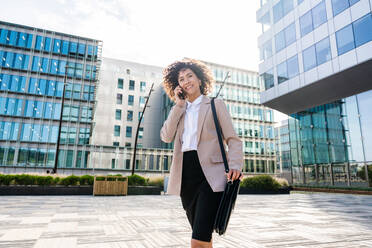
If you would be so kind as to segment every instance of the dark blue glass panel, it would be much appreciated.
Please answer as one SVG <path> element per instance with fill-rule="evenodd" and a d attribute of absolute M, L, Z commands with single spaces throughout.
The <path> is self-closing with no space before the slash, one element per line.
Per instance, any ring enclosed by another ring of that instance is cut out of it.
<path fill-rule="evenodd" d="M 38 35 L 36 37 L 35 46 L 35 50 L 42 50 L 43 46 L 43 37 Z"/>
<path fill-rule="evenodd" d="M 333 15 L 335 16 L 343 11 L 347 8 L 349 7 L 349 0 L 332 0 L 332 5 Z"/>
<path fill-rule="evenodd" d="M 55 53 L 59 54 L 61 51 L 61 44 L 62 46 L 61 41 L 60 39 L 54 39 L 53 46 L 53 53 Z"/>
<path fill-rule="evenodd" d="M 284 31 L 279 32 L 276 36 L 275 34 L 275 44 L 276 52 L 278 52 L 285 48 L 285 35 Z"/>
<path fill-rule="evenodd" d="M 274 87 L 274 82 L 273 71 L 272 69 L 266 72 L 262 75 L 265 87 L 266 90 L 271 88 Z"/>
<path fill-rule="evenodd" d="M 77 53 L 77 43 L 75 42 L 71 42 L 70 45 L 69 54 L 74 55 Z"/>
<path fill-rule="evenodd" d="M 296 32 L 295 23 L 290 24 L 287 28 L 285 28 L 284 32 L 285 34 L 286 46 L 288 46 L 296 41 Z"/>
<path fill-rule="evenodd" d="M 68 62 L 67 65 L 67 75 L 71 77 L 75 76 L 74 75 L 75 67 L 75 63 L 73 62 Z"/>
<path fill-rule="evenodd" d="M 41 65 L 39 61 L 40 60 L 38 56 L 34 56 L 33 58 L 32 67 L 32 71 L 39 71 L 39 69 Z"/>
<path fill-rule="evenodd" d="M 53 106 L 53 119 L 58 120 L 60 119 L 61 109 L 61 104 L 59 103 L 54 103 Z"/>
<path fill-rule="evenodd" d="M 93 56 L 93 46 L 92 45 L 88 45 L 87 53 L 88 57 Z"/>
<path fill-rule="evenodd" d="M 42 58 L 42 62 L 40 70 L 41 72 L 48 73 L 49 71 L 49 63 L 50 65 L 49 61 L 50 62 L 48 58 Z"/>
<path fill-rule="evenodd" d="M 15 92 L 19 91 L 18 90 L 18 84 L 19 80 L 18 76 L 14 75 L 10 76 L 11 79 L 10 80 L 9 90 Z"/>
<path fill-rule="evenodd" d="M 15 54 L 14 68 L 19 69 L 23 69 L 23 55 L 21 54 Z"/>
<path fill-rule="evenodd" d="M 22 47 L 26 47 L 26 46 L 28 35 L 29 34 L 25 33 L 20 32 L 19 34 L 18 43 L 17 41 L 17 46 Z"/>
<path fill-rule="evenodd" d="M 51 38 L 49 37 L 45 37 L 44 44 L 44 51 L 50 52 L 51 50 Z"/>
<path fill-rule="evenodd" d="M 315 46 L 316 49 L 317 65 L 323 64 L 331 59 L 331 51 L 330 46 L 329 39 L 328 37 L 318 42 Z"/>
<path fill-rule="evenodd" d="M 27 43 L 26 47 L 29 48 L 31 48 L 32 44 L 33 36 L 32 34 L 28 34 L 27 39 Z"/>
<path fill-rule="evenodd" d="M 4 97 L 0 97 L 0 114 L 4 115 L 6 111 L 6 99 L 8 99 Z"/>
<path fill-rule="evenodd" d="M 75 77 L 80 78 L 82 78 L 83 70 L 83 65 L 79 63 L 76 63 L 75 66 Z"/>
<path fill-rule="evenodd" d="M 58 74 L 61 75 L 65 75 L 66 67 L 66 61 L 59 61 L 59 67 Z"/>
<path fill-rule="evenodd" d="M 295 55 L 287 60 L 287 65 L 288 77 L 291 78 L 292 78 L 298 75 L 299 71 L 298 63 L 298 59 L 297 55 Z"/>
<path fill-rule="evenodd" d="M 69 46 L 69 42 L 64 40 L 62 42 L 62 49 L 61 51 L 63 55 L 67 55 L 68 53 Z"/>
<path fill-rule="evenodd" d="M 313 27 L 314 29 L 318 27 L 322 24 L 326 22 L 327 21 L 327 17 L 326 10 L 325 2 L 324 0 L 312 9 Z"/>
<path fill-rule="evenodd" d="M 315 46 L 311 46 L 303 51 L 303 60 L 304 70 L 305 72 L 315 67 L 316 65 L 316 59 Z"/>
<path fill-rule="evenodd" d="M 5 67 L 9 67 L 12 68 L 14 64 L 14 59 L 15 55 L 14 57 L 15 54 L 11 52 L 6 52 L 4 53 L 5 59 Z"/>
<path fill-rule="evenodd" d="M 37 79 L 33 78 L 30 78 L 28 90 L 28 93 L 35 94 L 36 94 L 36 93 L 38 86 Z"/>
<path fill-rule="evenodd" d="M 10 75 L 6 74 L 2 74 L 1 83 L 0 89 L 3 90 L 8 90 L 10 87 L 11 82 L 11 78 Z"/>
<path fill-rule="evenodd" d="M 47 125 L 42 125 L 41 137 L 40 141 L 45 143 L 48 142 L 49 134 L 49 126 Z"/>
<path fill-rule="evenodd" d="M 282 63 L 277 66 L 277 72 L 278 78 L 277 76 L 278 84 L 279 84 L 287 80 L 288 80 L 287 66 L 286 61 Z"/>
<path fill-rule="evenodd" d="M 39 95 L 45 95 L 46 93 L 47 81 L 44 79 L 39 79 L 39 85 L 37 93 Z"/>
<path fill-rule="evenodd" d="M 23 67 L 20 69 L 27 70 L 28 70 L 29 62 L 29 60 L 30 56 L 28 55 L 23 55 Z"/>
<path fill-rule="evenodd" d="M 54 104 L 50 102 L 46 102 L 45 105 L 44 109 L 43 118 L 48 119 L 52 119 L 53 105 Z"/>
<path fill-rule="evenodd" d="M 83 44 L 79 43 L 78 46 L 78 53 L 80 56 L 84 56 L 85 54 L 85 48 L 86 48 L 85 44 Z"/>
<path fill-rule="evenodd" d="M 39 124 L 35 124 L 33 125 L 33 129 L 32 140 L 30 141 L 36 142 L 40 141 L 41 129 L 41 125 Z"/>
<path fill-rule="evenodd" d="M 57 81 L 56 84 L 56 92 L 55 96 L 60 97 L 62 97 L 63 86 L 63 82 L 61 82 Z"/>
<path fill-rule="evenodd" d="M 52 59 L 51 62 L 50 73 L 53 74 L 58 74 L 58 71 L 59 61 L 55 59 Z"/>
<path fill-rule="evenodd" d="M 363 17 L 357 20 L 353 23 L 354 36 L 356 48 L 372 40 L 372 14 L 368 14 Z"/>
<path fill-rule="evenodd" d="M 48 82 L 47 85 L 48 85 L 47 90 L 47 95 L 50 96 L 54 96 L 55 94 L 56 87 L 55 83 L 56 85 L 55 81 L 51 80 L 46 81 Z"/>
<path fill-rule="evenodd" d="M 31 140 L 32 130 L 32 124 L 26 123 L 25 122 L 22 126 L 21 141 L 29 141 Z"/>
<path fill-rule="evenodd" d="M 7 44 L 7 40 L 8 30 L 6 29 L 1 29 L 0 32 L 0 44 Z"/>
<path fill-rule="evenodd" d="M 274 23 L 278 22 L 283 16 L 283 8 L 282 1 L 279 1 L 275 6 L 274 4 L 273 11 Z"/>
<path fill-rule="evenodd" d="M 352 31 L 352 26 L 351 24 L 347 26 L 336 32 L 336 41 L 337 45 L 338 55 L 341 55 L 355 48 L 354 38 L 353 29 Z"/>
<path fill-rule="evenodd" d="M 50 134 L 49 138 L 49 142 L 53 143 L 57 143 L 58 133 L 58 126 L 51 126 Z"/>
<path fill-rule="evenodd" d="M 9 41 L 9 45 L 15 46 L 17 45 L 18 33 L 19 32 L 14 31 L 10 31 L 10 35 L 9 39 L 10 37 Z"/>
<path fill-rule="evenodd" d="M 24 116 L 28 117 L 32 117 L 33 116 L 34 106 L 34 101 L 32 100 L 26 100 L 24 115 Z"/>
<path fill-rule="evenodd" d="M 306 12 L 304 15 L 300 17 L 300 23 L 301 37 L 307 34 L 313 30 L 313 26 L 312 19 L 311 11 Z"/>
<path fill-rule="evenodd" d="M 18 86 L 19 84 L 18 92 L 24 92 L 26 91 L 25 87 L 26 89 L 26 77 L 20 76 L 19 79 Z"/>
<path fill-rule="evenodd" d="M 34 104 L 35 105 L 34 108 L 35 106 L 34 111 L 34 117 L 36 118 L 40 118 L 42 117 L 43 109 L 44 102 L 40 101 L 35 101 Z"/>

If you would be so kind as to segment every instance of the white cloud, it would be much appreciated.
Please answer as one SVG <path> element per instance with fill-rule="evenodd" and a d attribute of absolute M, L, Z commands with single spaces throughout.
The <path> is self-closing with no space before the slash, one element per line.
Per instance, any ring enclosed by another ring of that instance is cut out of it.
<path fill-rule="evenodd" d="M 60 0 L 56 1 L 38 0 L 13 0 L 2 4 L 2 17 L 4 21 L 12 22 L 103 40 L 103 56 L 163 66 L 183 57 L 190 57 L 252 70 L 258 70 L 258 58 L 257 37 L 259 33 L 259 26 L 256 22 L 255 13 L 259 5 L 259 1 L 235 0 L 228 1 L 212 0 L 191 0 L 187 1 L 167 0 L 139 0 L 133 1 L 125 0 Z"/>

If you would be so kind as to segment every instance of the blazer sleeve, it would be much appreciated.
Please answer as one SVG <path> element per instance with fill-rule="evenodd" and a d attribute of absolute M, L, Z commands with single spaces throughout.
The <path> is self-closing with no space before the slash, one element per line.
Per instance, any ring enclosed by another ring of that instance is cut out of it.
<path fill-rule="evenodd" d="M 166 121 L 164 123 L 160 131 L 160 136 L 162 141 L 168 143 L 172 142 L 174 140 L 177 129 L 178 124 L 180 119 L 182 115 L 185 111 L 187 106 L 181 107 L 177 105 L 174 105 L 171 110 Z"/>
<path fill-rule="evenodd" d="M 225 104 L 222 99 L 215 99 L 215 102 L 217 113 L 218 118 L 222 132 L 222 136 L 228 147 L 227 157 L 229 168 L 239 170 L 241 171 L 243 164 L 243 155 L 242 142 L 236 133 L 234 129 L 231 117 Z"/>

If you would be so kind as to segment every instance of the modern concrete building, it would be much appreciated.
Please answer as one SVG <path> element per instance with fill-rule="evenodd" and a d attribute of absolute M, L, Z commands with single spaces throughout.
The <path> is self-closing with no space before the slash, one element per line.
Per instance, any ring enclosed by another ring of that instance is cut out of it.
<path fill-rule="evenodd" d="M 93 116 L 95 105 L 95 93 L 98 82 L 102 41 L 22 25 L 0 22 L 0 166 L 11 168 L 44 168 L 44 170 L 54 168 L 58 151 L 58 168 L 86 168 L 89 154 L 88 148 L 91 136 Z"/>
<path fill-rule="evenodd" d="M 276 124 L 275 131 L 275 144 L 276 158 L 277 158 L 276 162 L 278 174 L 279 172 L 281 176 L 286 178 L 289 182 L 292 182 L 291 164 L 290 147 L 289 131 L 288 120 L 284 120 L 279 123 Z"/>
<path fill-rule="evenodd" d="M 370 135 L 372 127 L 370 117 L 372 113 L 370 109 L 372 94 L 371 78 L 372 74 L 372 0 L 281 0 L 265 1 L 261 0 L 261 8 L 257 12 L 257 20 L 262 26 L 262 33 L 258 38 L 261 60 L 258 70 L 264 81 L 265 91 L 261 93 L 261 103 L 292 116 L 289 120 L 290 145 L 293 175 L 296 182 L 305 183 L 340 185 L 365 185 L 368 178 L 367 165 L 371 163 L 372 145 Z"/>

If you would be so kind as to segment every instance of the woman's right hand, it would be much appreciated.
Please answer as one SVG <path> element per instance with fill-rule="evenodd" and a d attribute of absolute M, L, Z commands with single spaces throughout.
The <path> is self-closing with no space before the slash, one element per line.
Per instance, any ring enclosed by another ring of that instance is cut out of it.
<path fill-rule="evenodd" d="M 185 104 L 185 99 L 181 99 L 179 96 L 180 93 L 182 93 L 182 88 L 178 85 L 174 90 L 175 97 L 176 101 L 175 100 L 177 106 L 183 107 L 186 103 Z"/>

